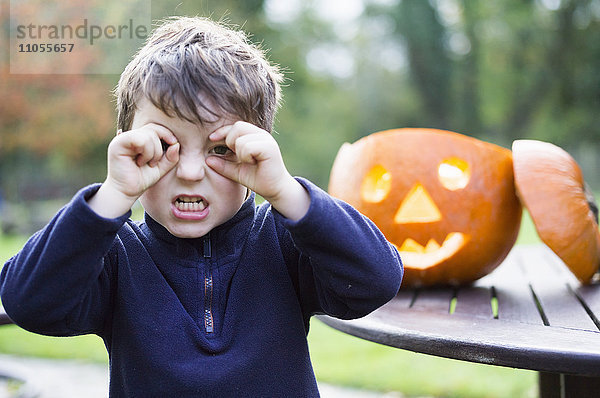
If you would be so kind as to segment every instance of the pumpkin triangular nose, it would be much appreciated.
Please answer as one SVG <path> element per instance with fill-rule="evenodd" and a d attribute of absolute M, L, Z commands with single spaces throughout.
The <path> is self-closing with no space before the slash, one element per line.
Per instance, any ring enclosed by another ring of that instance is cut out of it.
<path fill-rule="evenodd" d="M 416 183 L 411 189 L 401 204 L 394 218 L 395 223 L 401 224 L 410 223 L 422 223 L 435 222 L 441 220 L 442 216 L 438 208 L 429 194 L 422 184 Z"/>

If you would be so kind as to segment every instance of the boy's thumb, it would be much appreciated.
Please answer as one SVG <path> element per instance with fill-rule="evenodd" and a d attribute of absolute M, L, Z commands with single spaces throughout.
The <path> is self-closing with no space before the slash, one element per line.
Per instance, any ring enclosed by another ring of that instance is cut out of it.
<path fill-rule="evenodd" d="M 239 167 L 236 163 L 225 160 L 216 156 L 208 156 L 205 161 L 208 166 L 221 175 L 225 177 L 234 181 L 237 181 L 236 177 L 238 174 L 238 167 Z"/>

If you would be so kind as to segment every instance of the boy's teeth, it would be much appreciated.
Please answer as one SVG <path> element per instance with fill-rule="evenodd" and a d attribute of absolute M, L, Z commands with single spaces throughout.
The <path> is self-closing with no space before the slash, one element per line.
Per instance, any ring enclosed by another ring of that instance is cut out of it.
<path fill-rule="evenodd" d="M 202 198 L 198 197 L 180 197 L 175 201 L 175 205 L 179 210 L 184 211 L 201 211 L 205 209 L 206 205 Z"/>
<path fill-rule="evenodd" d="M 179 202 L 183 202 L 187 203 L 200 202 L 202 201 L 202 198 L 196 197 L 181 197 L 176 200 Z"/>

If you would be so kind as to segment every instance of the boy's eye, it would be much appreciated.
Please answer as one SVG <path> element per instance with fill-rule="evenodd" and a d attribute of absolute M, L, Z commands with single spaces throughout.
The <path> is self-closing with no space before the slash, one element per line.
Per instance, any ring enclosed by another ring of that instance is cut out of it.
<path fill-rule="evenodd" d="M 230 153 L 230 149 L 226 146 L 224 145 L 220 145 L 213 148 L 214 153 L 217 155 L 224 155 L 228 154 L 229 151 Z"/>

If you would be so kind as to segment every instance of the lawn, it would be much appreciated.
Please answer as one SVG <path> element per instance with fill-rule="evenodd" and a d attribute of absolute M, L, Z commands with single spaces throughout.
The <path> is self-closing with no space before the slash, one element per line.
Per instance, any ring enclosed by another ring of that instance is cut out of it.
<path fill-rule="evenodd" d="M 334 330 L 314 319 L 311 323 L 309 342 L 313 363 L 318 380 L 322 382 L 379 391 L 398 391 L 410 396 L 465 397 L 537 397 L 537 377 L 536 372 L 469 363 L 434 357 L 396 349 L 358 339 Z M 84 336 L 68 338 L 45 337 L 32 334 L 11 325 L 0 327 L 0 353 L 53 358 L 73 358 L 105 363 L 108 359 L 102 342 L 97 336 Z M 24 238 L 0 236 L 0 259 L 3 263 L 24 244 Z M 527 244 L 540 242 L 530 219 L 526 212 L 517 244 Z"/>

